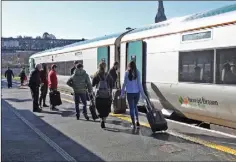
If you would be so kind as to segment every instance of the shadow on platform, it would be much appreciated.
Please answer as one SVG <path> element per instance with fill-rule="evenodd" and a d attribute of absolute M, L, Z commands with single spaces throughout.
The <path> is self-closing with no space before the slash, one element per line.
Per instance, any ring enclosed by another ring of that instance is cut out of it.
<path fill-rule="evenodd" d="M 33 125 L 37 128 L 43 133 L 51 139 L 56 143 L 69 154 L 73 157 L 78 161 L 104 161 L 103 159 L 93 153 L 89 150 L 84 147 L 70 138 L 41 119 L 30 111 L 28 110 L 19 110 L 12 106 L 4 100 L 2 98 L 2 106 L 4 106 L 4 105 L 10 109 L 13 109 L 18 112 L 22 116 L 26 119 Z"/>

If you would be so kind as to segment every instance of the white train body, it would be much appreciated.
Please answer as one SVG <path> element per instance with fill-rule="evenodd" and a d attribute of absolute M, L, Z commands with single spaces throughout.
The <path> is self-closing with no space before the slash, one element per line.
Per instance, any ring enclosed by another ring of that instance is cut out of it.
<path fill-rule="evenodd" d="M 155 24 L 149 26 L 118 34 L 91 41 L 76 44 L 69 47 L 65 47 L 56 51 L 43 52 L 31 56 L 30 61 L 34 60 L 35 63 L 52 63 L 65 62 L 64 75 L 59 75 L 59 86 L 69 89 L 64 83 L 69 78 L 68 67 L 72 68 L 74 60 L 83 60 L 84 69 L 91 75 L 96 72 L 98 62 L 101 61 L 101 56 L 104 51 L 101 47 L 109 49 L 107 55 L 108 64 L 112 65 L 115 60 L 120 62 L 120 82 L 123 83 L 124 73 L 128 63 L 131 59 L 135 60 L 138 68 L 142 75 L 143 84 L 151 101 L 152 101 L 156 108 L 161 109 L 164 114 L 169 115 L 173 113 L 185 116 L 189 118 L 226 126 L 236 129 L 236 68 L 234 68 L 236 63 L 236 5 L 232 5 L 223 8 L 174 19 Z"/>

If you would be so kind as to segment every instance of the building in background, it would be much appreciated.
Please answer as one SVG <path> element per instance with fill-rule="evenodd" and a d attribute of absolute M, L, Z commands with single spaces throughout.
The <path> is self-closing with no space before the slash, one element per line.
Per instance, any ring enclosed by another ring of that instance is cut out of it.
<path fill-rule="evenodd" d="M 27 36 L 21 37 L 23 36 L 19 36 L 16 38 L 11 38 L 13 37 L 7 38 L 2 38 L 1 50 L 2 54 L 2 68 L 4 67 L 11 66 L 16 67 L 20 66 L 20 67 L 24 66 L 28 66 L 28 60 L 31 55 L 37 52 L 57 47 L 60 47 L 78 42 L 86 40 L 87 39 L 81 38 L 83 39 L 56 39 L 56 37 L 52 34 L 45 32 L 42 36 L 38 36 L 34 38 Z"/>

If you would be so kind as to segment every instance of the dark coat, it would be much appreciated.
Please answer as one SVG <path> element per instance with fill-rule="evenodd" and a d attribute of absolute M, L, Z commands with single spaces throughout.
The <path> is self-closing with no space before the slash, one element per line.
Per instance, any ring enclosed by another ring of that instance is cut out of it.
<path fill-rule="evenodd" d="M 13 71 L 10 69 L 8 69 L 7 71 L 6 69 L 5 76 L 7 79 L 7 81 L 11 81 L 12 79 L 12 77 L 14 77 Z"/>
<path fill-rule="evenodd" d="M 109 73 L 113 80 L 113 83 L 112 88 L 115 87 L 115 84 L 118 76 L 116 72 L 116 69 L 114 67 L 110 69 Z"/>
<path fill-rule="evenodd" d="M 48 84 L 48 75 L 46 70 L 42 70 L 41 69 L 40 74 L 41 83 L 45 83 L 43 84 L 47 86 Z"/>
<path fill-rule="evenodd" d="M 29 87 L 39 87 L 41 82 L 40 81 L 40 71 L 39 70 L 35 68 L 35 69 L 31 71 L 29 79 Z"/>
<path fill-rule="evenodd" d="M 71 74 L 72 76 L 76 68 L 75 65 L 72 69 L 71 67 Z"/>
<path fill-rule="evenodd" d="M 26 76 L 25 71 L 23 69 L 20 73 L 19 78 L 20 76 L 20 80 L 24 80 Z"/>

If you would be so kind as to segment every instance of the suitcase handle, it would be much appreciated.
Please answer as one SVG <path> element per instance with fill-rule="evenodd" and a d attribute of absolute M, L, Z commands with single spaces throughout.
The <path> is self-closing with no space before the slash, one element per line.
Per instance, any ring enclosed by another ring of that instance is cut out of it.
<path fill-rule="evenodd" d="M 90 105 L 94 105 L 94 99 L 95 97 L 93 91 L 92 93 L 88 93 L 88 97 L 90 101 Z M 92 99 L 91 97 L 92 95 Z"/>
<path fill-rule="evenodd" d="M 147 111 L 150 112 L 153 110 L 151 103 L 148 98 L 146 99 L 144 99 L 145 106 Z"/>

